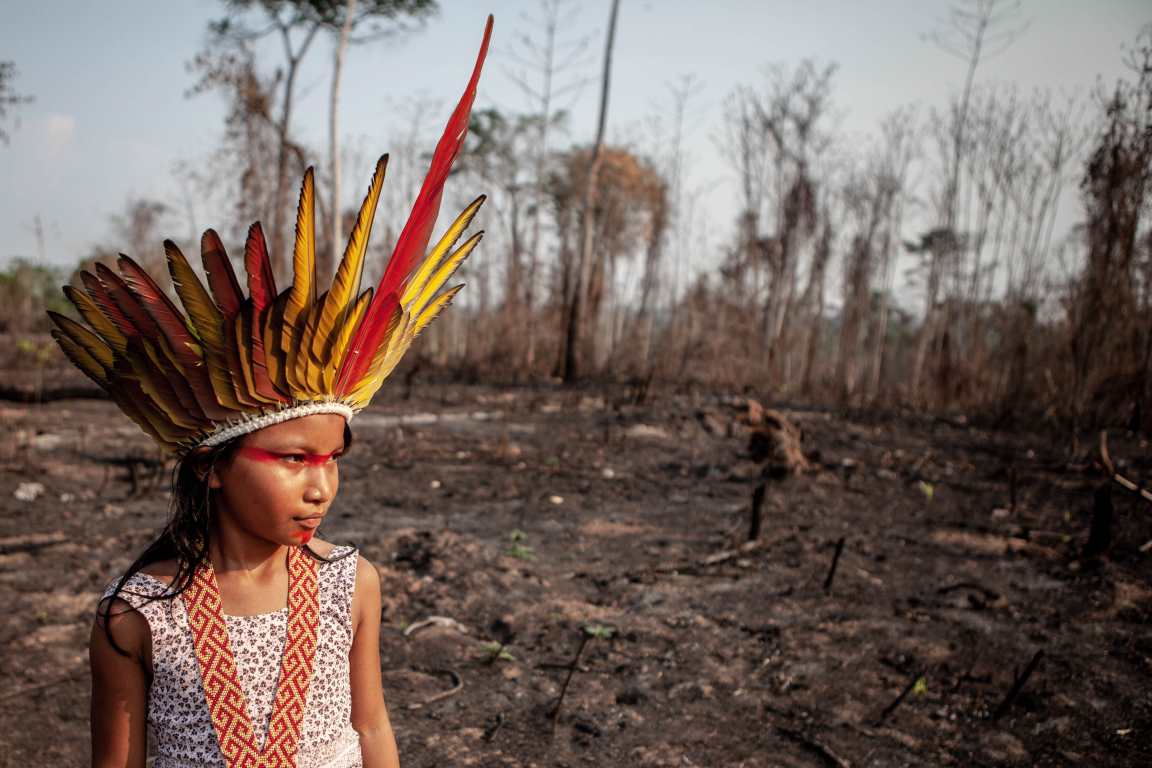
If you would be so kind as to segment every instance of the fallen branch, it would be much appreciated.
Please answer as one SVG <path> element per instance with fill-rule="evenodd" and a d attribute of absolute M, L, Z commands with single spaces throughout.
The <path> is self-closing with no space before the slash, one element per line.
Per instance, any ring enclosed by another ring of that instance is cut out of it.
<path fill-rule="evenodd" d="M 9 402 L 28 403 L 43 403 L 74 399 L 107 399 L 107 395 L 97 387 L 75 386 L 67 386 L 48 388 L 25 387 L 6 385 L 0 385 L 0 400 Z"/>
<path fill-rule="evenodd" d="M 22 698 L 30 693 L 50 688 L 79 679 L 87 674 L 85 670 L 79 670 L 64 677 L 51 680 L 12 690 L 0 695 L 0 702 L 7 701 L 13 699 Z"/>
<path fill-rule="evenodd" d="M 1040 661 L 1043 657 L 1043 650 L 1037 650 L 1021 675 L 1016 678 L 1011 688 L 1001 703 L 990 718 L 994 721 L 1001 719 L 1010 709 L 1026 683 L 1037 667 Z"/>
<path fill-rule="evenodd" d="M 776 729 L 780 734 L 804 747 L 809 751 L 821 758 L 825 764 L 834 768 L 851 768 L 851 763 L 838 755 L 829 747 L 814 737 L 799 730 L 777 725 Z"/>
<path fill-rule="evenodd" d="M 458 672 L 450 669 L 443 670 L 435 670 L 439 673 L 448 675 L 452 679 L 453 687 L 449 689 L 433 695 L 429 697 L 422 702 L 408 704 L 406 708 L 409 710 L 415 710 L 427 706 L 455 695 L 463 689 L 464 685 L 462 677 Z"/>
<path fill-rule="evenodd" d="M 845 542 L 845 537 L 840 537 L 837 541 L 832 561 L 828 573 L 824 582 L 823 588 L 826 593 L 830 592 L 836 572 L 839 560 L 841 556 Z"/>
<path fill-rule="evenodd" d="M 410 625 L 403 630 L 403 636 L 408 637 L 422 630 L 430 627 L 437 626 L 453 629 L 463 634 L 468 634 L 469 630 L 459 622 L 449 617 L 437 616 L 432 616 L 414 623 Z"/>
<path fill-rule="evenodd" d="M 657 566 L 637 572 L 630 572 L 625 574 L 628 578 L 632 578 L 647 574 L 693 573 L 699 569 L 723 564 L 765 548 L 770 543 L 761 541 L 747 542 L 736 549 L 719 551 L 700 560 L 678 564 Z"/>
<path fill-rule="evenodd" d="M 754 541 L 758 540 L 761 532 L 762 524 L 762 510 L 766 489 L 766 484 L 762 482 L 755 488 L 752 499 L 750 526 L 748 537 L 748 541 Z"/>
<path fill-rule="evenodd" d="M 1089 537 L 1082 550 L 1081 557 L 1085 559 L 1091 559 L 1104 555 L 1112 547 L 1114 508 L 1112 497 L 1112 484 L 1106 480 L 1096 488 L 1093 494 L 1093 505 L 1089 531 Z"/>
<path fill-rule="evenodd" d="M 895 711 L 909 694 L 915 689 L 917 682 L 923 678 L 925 673 L 922 669 L 915 672 L 905 686 L 893 701 L 883 709 L 877 721 L 880 724 Z"/>
<path fill-rule="evenodd" d="M 18 552 L 29 552 L 67 542 L 67 537 L 62 531 L 44 534 L 29 534 L 0 538 L 0 554 L 10 554 Z"/>
<path fill-rule="evenodd" d="M 1152 490 L 1124 476 L 1117 471 L 1108 451 L 1107 438 L 1107 431 L 1103 429 L 1100 433 L 1099 445 L 1100 459 L 1105 470 L 1113 481 L 1130 492 L 1136 493 L 1147 501 L 1152 502 Z"/>
<path fill-rule="evenodd" d="M 569 667 L 568 672 L 556 703 L 550 713 L 551 721 L 551 732 L 555 733 L 562 705 L 571 680 L 587 644 L 592 638 L 609 639 L 616 633 L 614 628 L 597 625 L 587 625 L 582 628 L 581 642 Z"/>
<path fill-rule="evenodd" d="M 1000 594 L 975 582 L 965 581 L 942 587 L 937 590 L 937 594 L 943 595 L 957 590 L 966 589 L 979 592 L 987 599 L 994 602 L 1000 598 Z"/>
<path fill-rule="evenodd" d="M 555 731 L 559 716 L 560 710 L 574 672 L 579 663 L 580 658 L 591 636 L 586 632 L 582 634 L 580 644 L 574 657 L 569 665 L 566 677 L 557 701 L 550 712 L 551 726 L 553 733 Z"/>

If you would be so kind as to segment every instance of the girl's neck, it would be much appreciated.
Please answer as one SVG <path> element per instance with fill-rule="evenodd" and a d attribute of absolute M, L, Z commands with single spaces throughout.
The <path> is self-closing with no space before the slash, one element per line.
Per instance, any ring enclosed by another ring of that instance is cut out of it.
<path fill-rule="evenodd" d="M 212 533 L 209 539 L 208 553 L 214 570 L 218 573 L 242 573 L 252 578 L 263 579 L 275 576 L 286 569 L 287 547 L 278 543 L 256 537 L 216 515 L 213 522 Z"/>

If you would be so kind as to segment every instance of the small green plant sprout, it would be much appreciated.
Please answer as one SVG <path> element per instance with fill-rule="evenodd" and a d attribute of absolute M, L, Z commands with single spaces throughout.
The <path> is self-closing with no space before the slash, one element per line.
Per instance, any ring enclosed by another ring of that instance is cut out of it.
<path fill-rule="evenodd" d="M 927 679 L 923 676 L 919 676 L 915 682 L 912 689 L 912 693 L 917 696 L 922 696 L 926 694 L 928 690 Z"/>
<path fill-rule="evenodd" d="M 524 560 L 535 560 L 535 555 L 533 548 L 524 543 L 527 541 L 527 535 L 523 530 L 517 529 L 513 529 L 509 534 L 509 539 L 512 543 L 505 551 L 505 555 Z"/>
<path fill-rule="evenodd" d="M 494 641 L 484 643 L 483 647 L 487 657 L 486 660 L 489 664 L 499 661 L 506 661 L 511 662 L 515 661 L 515 657 L 507 650 L 504 644 Z"/>
<path fill-rule="evenodd" d="M 535 554 L 533 548 L 519 543 L 514 543 L 505 550 L 505 555 L 518 559 L 531 561 L 535 559 Z"/>
<path fill-rule="evenodd" d="M 615 628 L 601 625 L 585 625 L 582 629 L 585 634 L 592 638 L 604 640 L 611 639 L 616 633 Z"/>
<path fill-rule="evenodd" d="M 931 502 L 934 496 L 934 485 L 925 481 L 919 481 L 919 488 L 929 502 Z"/>

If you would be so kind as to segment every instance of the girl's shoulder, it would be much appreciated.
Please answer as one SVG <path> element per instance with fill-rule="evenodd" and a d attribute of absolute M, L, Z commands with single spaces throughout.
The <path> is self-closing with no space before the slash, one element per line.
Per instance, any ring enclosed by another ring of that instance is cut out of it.
<path fill-rule="evenodd" d="M 358 549 L 353 545 L 338 545 L 324 540 L 314 539 L 306 545 L 312 552 L 324 561 L 337 562 L 347 558 L 352 559 L 358 559 L 353 557 L 358 553 Z"/>

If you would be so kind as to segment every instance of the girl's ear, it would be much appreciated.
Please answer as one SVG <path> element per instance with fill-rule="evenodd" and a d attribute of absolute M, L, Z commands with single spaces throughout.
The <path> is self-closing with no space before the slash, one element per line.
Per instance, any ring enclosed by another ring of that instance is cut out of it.
<path fill-rule="evenodd" d="M 209 458 L 213 449 L 203 447 L 195 449 L 193 456 L 195 463 L 195 472 L 198 479 L 203 482 L 207 481 L 209 488 L 214 489 L 220 488 L 222 484 L 216 468 Z"/>

